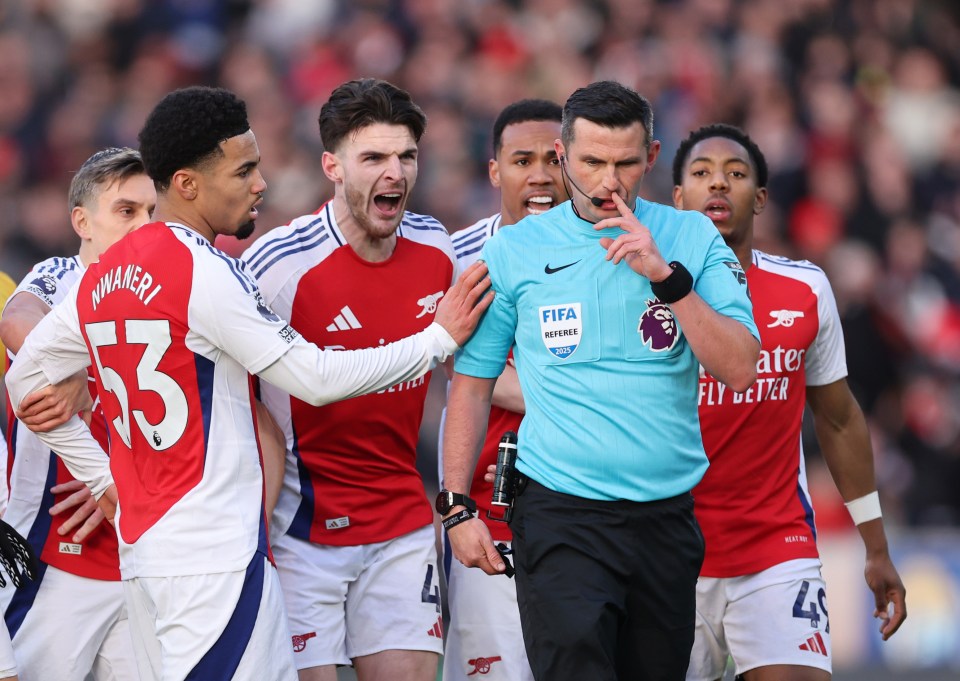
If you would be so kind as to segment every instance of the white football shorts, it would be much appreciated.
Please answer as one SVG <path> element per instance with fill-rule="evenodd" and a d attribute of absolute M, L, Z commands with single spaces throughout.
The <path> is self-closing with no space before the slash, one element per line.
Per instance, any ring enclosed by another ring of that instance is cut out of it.
<path fill-rule="evenodd" d="M 450 617 L 446 633 L 446 645 L 443 663 L 443 681 L 473 681 L 475 677 L 488 681 L 533 681 L 533 675 L 525 651 L 518 608 L 515 580 L 502 575 L 488 575 L 478 568 L 467 568 L 452 556 L 448 541 L 444 536 L 444 565 L 447 577 L 447 601 Z"/>
<path fill-rule="evenodd" d="M 298 681 L 289 647 L 289 636 L 277 572 L 263 553 L 256 552 L 247 570 L 223 573 L 167 577 L 141 577 L 124 581 L 136 655 L 142 681 L 180 681 L 186 678 L 208 681 Z"/>
<path fill-rule="evenodd" d="M 0 679 L 4 679 L 11 678 L 17 675 L 17 670 L 12 648 L 12 646 L 8 631 L 4 623 L 0 621 Z"/>
<path fill-rule="evenodd" d="M 735 663 L 736 675 L 760 667 L 774 665 L 792 665 L 818 668 L 830 672 L 832 668 L 830 629 L 824 582 L 818 559 L 798 559 L 785 562 L 758 573 L 734 578 L 703 578 L 698 579 L 696 634 L 686 681 L 713 681 L 722 677 L 729 653 Z"/>
<path fill-rule="evenodd" d="M 353 658 L 390 650 L 411 650 L 441 653 L 443 644 L 441 605 L 434 528 L 430 525 L 388 541 L 358 546 L 326 546 L 283 535 L 272 546 L 286 602 L 296 667 L 300 669 L 329 665 L 350 665 Z"/>
<path fill-rule="evenodd" d="M 15 590 L 11 585 L 0 591 L 0 598 L 12 637 L 20 681 L 82 681 L 91 673 L 100 681 L 125 681 L 138 678 L 122 582 L 86 578 L 46 565 L 36 581 L 27 581 L 24 587 Z"/>

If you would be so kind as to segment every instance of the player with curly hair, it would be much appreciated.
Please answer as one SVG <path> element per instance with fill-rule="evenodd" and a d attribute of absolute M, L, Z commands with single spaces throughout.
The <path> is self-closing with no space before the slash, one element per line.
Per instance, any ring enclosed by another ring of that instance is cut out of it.
<path fill-rule="evenodd" d="M 7 380 L 12 401 L 23 418 L 44 398 L 33 393 L 92 364 L 110 433 L 109 460 L 77 417 L 40 435 L 112 515 L 114 499 L 122 576 L 140 674 L 146 679 L 296 679 L 279 583 L 268 549 L 262 472 L 251 373 L 315 405 L 381 389 L 422 375 L 466 339 L 490 301 L 483 267 L 471 270 L 448 291 L 432 325 L 420 333 L 383 347 L 346 352 L 325 351 L 306 341 L 267 306 L 243 264 L 212 246 L 216 234 L 248 235 L 267 186 L 259 169 L 260 153 L 242 101 L 224 89 L 190 87 L 168 94 L 149 115 L 140 135 L 140 153 L 159 194 L 154 219 L 107 250 L 70 293 L 29 335 Z"/>

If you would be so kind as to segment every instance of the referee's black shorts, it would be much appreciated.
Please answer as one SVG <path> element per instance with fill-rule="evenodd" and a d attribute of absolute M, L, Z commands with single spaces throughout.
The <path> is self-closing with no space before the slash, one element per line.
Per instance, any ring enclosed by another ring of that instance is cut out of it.
<path fill-rule="evenodd" d="M 539 681 L 684 681 L 694 637 L 697 579 L 704 555 L 703 537 L 693 514 L 693 499 L 689 493 L 656 502 L 598 501 L 561 494 L 530 480 L 516 498 L 512 525 L 518 597 L 525 646 L 535 678 Z"/>

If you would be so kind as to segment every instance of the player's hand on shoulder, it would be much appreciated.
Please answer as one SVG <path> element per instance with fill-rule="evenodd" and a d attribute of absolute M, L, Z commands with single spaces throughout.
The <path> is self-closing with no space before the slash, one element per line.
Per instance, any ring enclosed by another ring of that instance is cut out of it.
<path fill-rule="evenodd" d="M 495 575 L 502 574 L 506 568 L 502 557 L 494 545 L 488 527 L 478 518 L 474 517 L 446 530 L 455 557 L 466 567 L 478 567 L 488 574 Z"/>
<path fill-rule="evenodd" d="M 486 264 L 482 261 L 478 261 L 466 269 L 440 300 L 434 321 L 444 327 L 457 344 L 462 346 L 473 333 L 483 313 L 493 301 L 494 294 L 490 289 L 491 284 Z"/>

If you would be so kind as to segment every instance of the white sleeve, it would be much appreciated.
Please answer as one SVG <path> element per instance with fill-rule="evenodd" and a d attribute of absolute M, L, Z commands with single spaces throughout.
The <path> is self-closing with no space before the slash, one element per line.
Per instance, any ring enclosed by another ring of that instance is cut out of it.
<path fill-rule="evenodd" d="M 20 293 L 26 292 L 41 300 L 51 308 L 61 303 L 69 294 L 70 289 L 79 281 L 83 271 L 77 264 L 74 258 L 54 257 L 37 263 L 18 285 L 9 298 L 12 298 Z"/>
<path fill-rule="evenodd" d="M 423 331 L 382 347 L 353 350 L 323 350 L 301 338 L 276 361 L 258 374 L 262 379 L 300 399 L 316 406 L 373 392 L 423 375 L 456 351 L 456 342 L 440 324 L 433 323 Z"/>
<path fill-rule="evenodd" d="M 87 348 L 80 331 L 77 309 L 77 299 L 78 287 L 74 286 L 63 301 L 52 309 L 27 336 L 13 364 L 13 371 L 28 358 L 36 369 L 40 371 L 46 379 L 46 383 L 55 384 L 90 366 L 91 362 Z M 27 393 L 22 394 L 15 401 L 11 392 L 11 403 L 17 405 Z"/>
<path fill-rule="evenodd" d="M 225 352 L 251 373 L 258 374 L 266 367 L 277 361 L 299 338 L 299 334 L 269 308 L 264 300 L 255 281 L 246 274 L 244 265 L 234 259 L 216 254 L 211 251 L 202 250 L 195 254 L 194 281 L 189 306 L 189 326 L 192 333 Z"/>
<path fill-rule="evenodd" d="M 847 369 L 845 357 L 845 345 L 841 323 L 834 295 L 825 274 L 821 273 L 822 281 L 815 291 L 818 301 L 819 330 L 816 337 L 808 350 L 805 363 L 806 367 L 806 384 L 813 386 L 827 385 L 847 376 Z"/>
<path fill-rule="evenodd" d="M 89 366 L 90 358 L 76 322 L 76 296 L 75 291 L 63 304 L 59 305 L 39 323 L 27 337 L 6 379 L 6 383 L 12 405 L 19 405 L 24 397 L 48 385 L 55 383 Z M 96 499 L 113 483 L 108 456 L 93 437 L 85 423 L 79 417 L 75 416 L 64 424 L 47 433 L 34 433 L 43 443 L 60 456 L 73 476 L 87 484 Z"/>
<path fill-rule="evenodd" d="M 250 372 L 290 394 L 316 406 L 376 391 L 423 375 L 457 350 L 456 342 L 443 327 L 435 323 L 420 333 L 380 347 L 345 351 L 323 350 L 305 340 L 266 304 L 255 281 L 245 273 L 245 266 L 235 260 L 205 253 L 204 267 L 195 269 L 194 294 L 191 299 L 190 326 L 192 331 L 204 337 L 236 360 Z"/>

